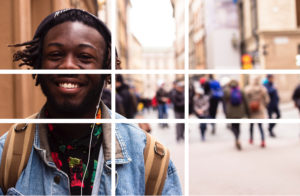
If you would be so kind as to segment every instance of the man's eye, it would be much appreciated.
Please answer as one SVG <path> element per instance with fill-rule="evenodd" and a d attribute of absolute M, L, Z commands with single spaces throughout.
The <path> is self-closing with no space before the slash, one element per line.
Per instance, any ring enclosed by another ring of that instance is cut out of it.
<path fill-rule="evenodd" d="M 54 53 L 50 53 L 47 55 L 51 58 L 50 59 L 56 60 L 60 59 L 63 55 L 62 53 L 58 52 L 52 52 Z"/>
<path fill-rule="evenodd" d="M 79 58 L 84 60 L 88 60 L 93 58 L 91 55 L 83 53 L 84 54 L 79 54 Z"/>

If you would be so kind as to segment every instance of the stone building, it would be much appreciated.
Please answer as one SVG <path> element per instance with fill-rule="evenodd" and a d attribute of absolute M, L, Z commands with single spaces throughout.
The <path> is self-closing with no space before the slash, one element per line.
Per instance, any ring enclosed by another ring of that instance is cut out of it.
<path fill-rule="evenodd" d="M 255 0 L 240 0 L 238 3 L 240 16 L 241 42 L 241 48 L 242 54 L 249 54 L 253 60 L 253 69 L 296 69 L 300 68 L 296 64 L 296 57 L 300 52 L 300 0 L 265 0 L 261 1 Z M 283 101 L 287 101 L 291 100 L 291 94 L 296 85 L 299 83 L 299 76 L 295 75 L 278 75 L 277 77 L 279 81 L 278 86 Z"/>
<path fill-rule="evenodd" d="M 170 70 L 174 69 L 175 61 L 174 54 L 174 50 L 171 49 L 173 48 L 144 48 L 143 51 L 143 59 L 142 64 L 144 69 L 170 69 Z M 148 97 L 146 98 L 151 98 L 154 96 L 157 89 L 157 84 L 163 82 L 165 83 L 166 90 L 170 90 L 172 87 L 172 82 L 180 76 L 178 76 L 170 74 L 163 75 L 151 74 L 146 74 L 148 75 L 144 75 L 143 84 L 144 82 L 143 91 L 143 96 Z"/>
<path fill-rule="evenodd" d="M 128 49 L 128 9 L 131 5 L 130 1 L 128 0 L 118 0 L 117 3 L 117 20 L 116 29 L 117 37 L 116 46 L 118 50 L 118 54 L 122 63 L 121 65 L 122 69 L 128 69 L 128 56 L 129 58 Z"/>
<path fill-rule="evenodd" d="M 128 69 L 138 70 L 139 69 L 144 69 L 143 64 L 142 58 L 143 54 L 143 48 L 141 44 L 137 38 L 132 34 L 129 34 L 129 40 L 128 44 L 130 48 L 130 50 L 128 50 L 129 54 L 128 65 Z M 130 85 L 135 87 L 136 92 L 143 95 L 144 90 L 145 92 L 144 85 L 144 81 L 145 83 L 144 76 L 142 75 L 138 74 L 131 74 L 129 75 L 125 75 L 125 77 L 127 81 Z"/>
<path fill-rule="evenodd" d="M 176 36 L 174 44 L 175 52 L 175 65 L 176 69 L 184 69 L 185 56 L 184 52 L 185 54 L 185 1 L 181 0 L 171 0 L 171 2 L 173 9 L 173 15 L 175 19 L 176 23 Z"/>
<path fill-rule="evenodd" d="M 205 25 L 204 21 L 205 17 L 204 10 L 204 0 L 190 0 L 189 3 L 189 68 L 192 69 L 205 69 L 206 67 L 206 61 L 205 42 Z"/>

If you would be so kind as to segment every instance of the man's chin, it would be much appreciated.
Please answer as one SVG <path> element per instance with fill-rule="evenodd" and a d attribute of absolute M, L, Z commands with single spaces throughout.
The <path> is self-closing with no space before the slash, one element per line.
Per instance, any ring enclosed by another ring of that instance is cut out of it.
<path fill-rule="evenodd" d="M 47 102 L 50 104 L 47 106 L 52 107 L 54 107 L 56 112 L 57 112 L 62 116 L 66 116 L 63 118 L 78 118 L 82 117 L 82 115 L 87 113 L 90 108 L 89 106 L 88 108 L 86 104 L 76 104 L 67 102 L 61 103 L 52 103 Z"/>

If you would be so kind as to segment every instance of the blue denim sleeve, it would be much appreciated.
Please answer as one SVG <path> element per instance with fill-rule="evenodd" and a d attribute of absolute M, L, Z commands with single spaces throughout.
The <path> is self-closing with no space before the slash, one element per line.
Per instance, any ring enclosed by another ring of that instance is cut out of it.
<path fill-rule="evenodd" d="M 5 134 L 0 137 L 0 163 L 1 165 L 2 152 L 4 147 L 5 139 L 6 141 L 7 131 Z M 0 187 L 0 195 L 3 195 L 2 189 Z"/>
<path fill-rule="evenodd" d="M 179 179 L 176 169 L 172 161 L 170 160 L 168 168 L 167 175 L 164 186 L 162 193 L 162 195 L 182 195 L 181 185 Z"/>

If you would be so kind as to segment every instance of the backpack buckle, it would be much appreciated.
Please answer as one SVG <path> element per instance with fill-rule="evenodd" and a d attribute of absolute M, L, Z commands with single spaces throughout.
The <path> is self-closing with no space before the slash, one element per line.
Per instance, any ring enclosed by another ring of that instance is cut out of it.
<path fill-rule="evenodd" d="M 26 130 L 28 125 L 26 122 L 26 124 L 24 123 L 20 124 L 19 124 L 14 128 L 15 132 L 17 132 L 18 133 Z"/>
<path fill-rule="evenodd" d="M 154 149 L 155 153 L 161 157 L 162 159 L 165 155 L 165 151 L 163 147 L 160 143 L 156 142 L 155 141 Z"/>

